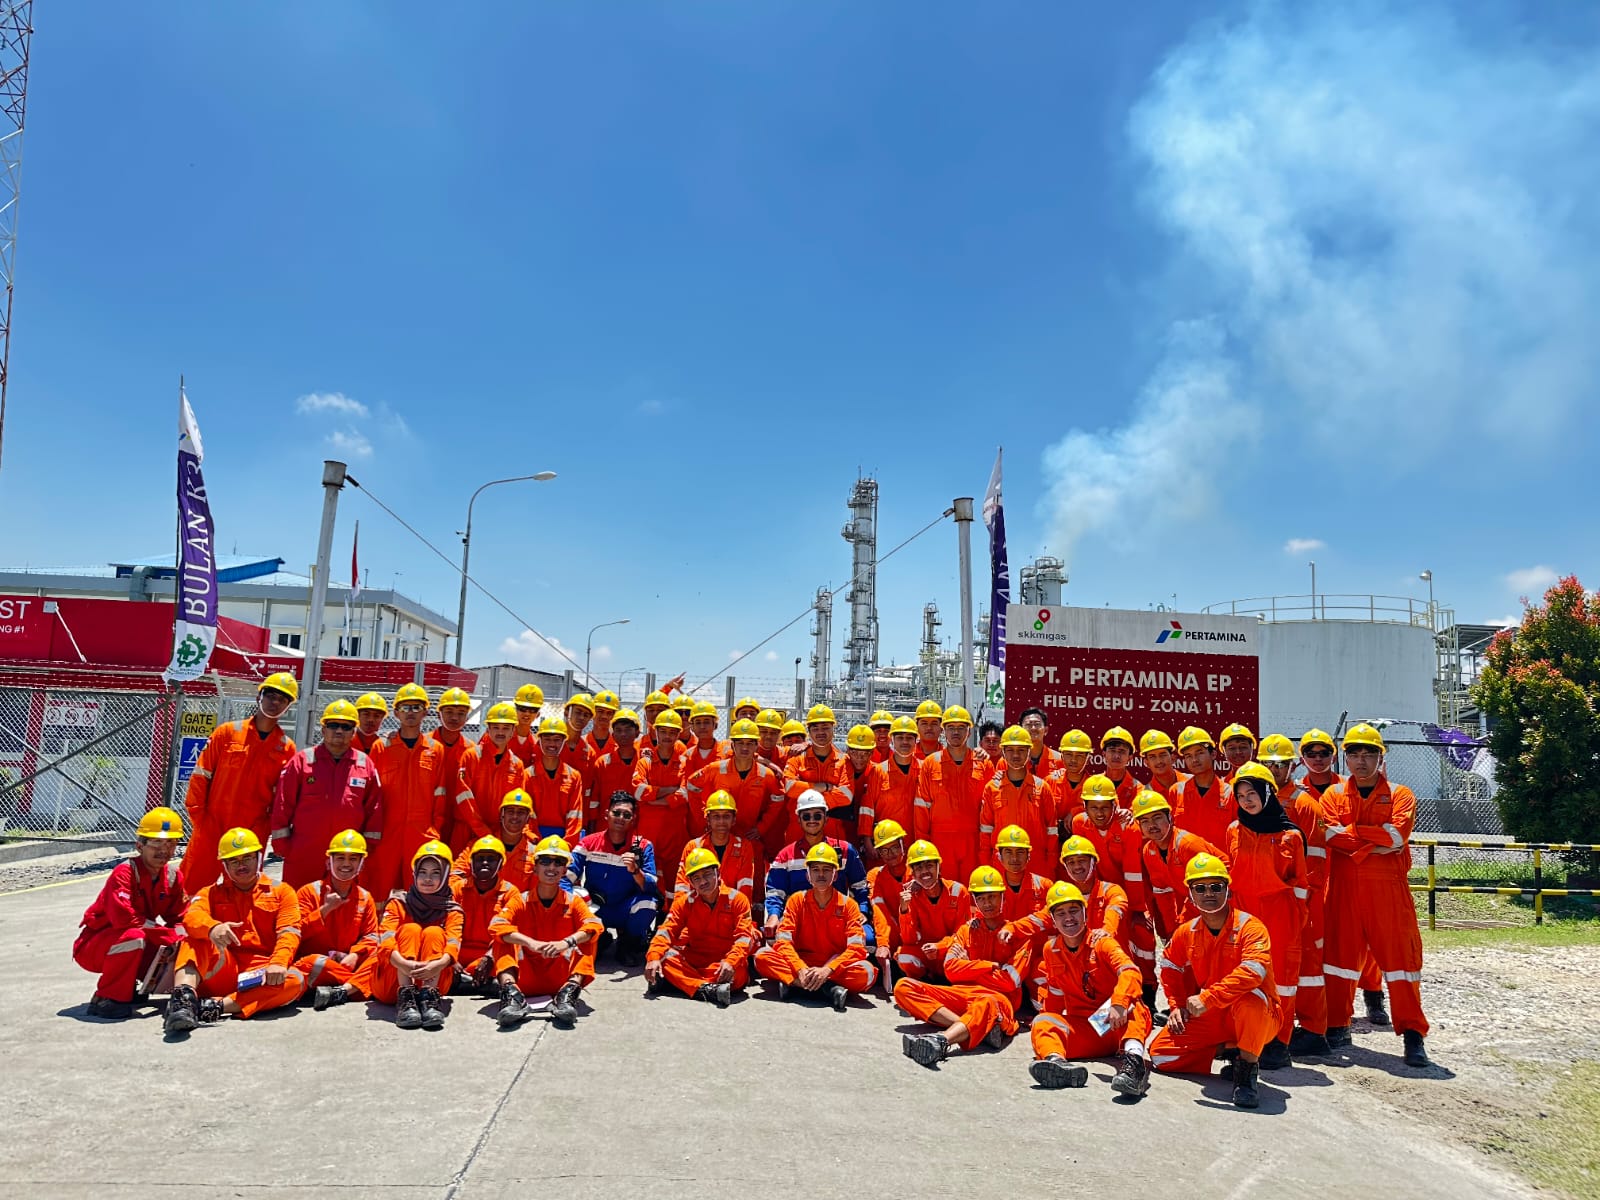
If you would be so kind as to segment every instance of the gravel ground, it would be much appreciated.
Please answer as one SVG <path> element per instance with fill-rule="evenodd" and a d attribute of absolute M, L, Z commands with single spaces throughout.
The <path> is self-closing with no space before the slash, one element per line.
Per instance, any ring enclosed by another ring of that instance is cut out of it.
<path fill-rule="evenodd" d="M 0 865 L 0 893 L 13 892 L 109 872 L 124 856 L 120 851 L 92 848 L 82 851 Z"/>

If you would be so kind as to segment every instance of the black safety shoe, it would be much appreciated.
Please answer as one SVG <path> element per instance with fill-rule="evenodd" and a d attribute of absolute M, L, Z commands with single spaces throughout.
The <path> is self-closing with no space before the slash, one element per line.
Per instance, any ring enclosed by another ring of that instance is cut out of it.
<path fill-rule="evenodd" d="M 1368 1022 L 1375 1028 L 1389 1028 L 1392 1024 L 1390 1017 L 1385 1007 L 1385 999 L 1383 991 L 1379 990 L 1368 991 L 1364 990 L 1363 994 Z"/>
<path fill-rule="evenodd" d="M 1227 1047 L 1219 1050 L 1217 1058 L 1222 1062 L 1217 1071 L 1218 1077 L 1225 1080 L 1232 1080 L 1234 1076 L 1234 1067 L 1238 1057 L 1238 1051 L 1236 1047 Z"/>
<path fill-rule="evenodd" d="M 631 969 L 641 966 L 644 960 L 647 944 L 640 939 L 624 935 L 617 939 L 615 959 L 618 965 L 626 969 Z"/>
<path fill-rule="evenodd" d="M 1088 1075 L 1087 1069 L 1080 1065 L 1072 1065 L 1060 1056 L 1052 1055 L 1046 1058 L 1032 1062 L 1029 1068 L 1030 1075 L 1040 1086 L 1048 1089 L 1079 1088 L 1086 1086 Z"/>
<path fill-rule="evenodd" d="M 993 1049 L 998 1050 L 1004 1049 L 1009 1040 L 1002 1026 L 997 1022 L 991 1027 L 984 1040 L 986 1045 Z"/>
<path fill-rule="evenodd" d="M 312 1004 L 314 1011 L 324 1011 L 330 1007 L 342 1005 L 351 997 L 342 985 L 335 985 L 331 986 L 319 985 L 314 989 Z"/>
<path fill-rule="evenodd" d="M 1407 1066 L 1421 1068 L 1433 1065 L 1426 1051 L 1424 1037 L 1419 1031 L 1407 1030 L 1402 1033 L 1404 1049 L 1403 1061 Z"/>
<path fill-rule="evenodd" d="M 222 999 L 218 998 L 204 998 L 200 1001 L 198 1016 L 201 1024 L 213 1024 L 221 1021 L 225 1016 Z"/>
<path fill-rule="evenodd" d="M 1232 1102 L 1235 1107 L 1245 1109 L 1255 1109 L 1259 1107 L 1259 1097 L 1257 1088 L 1258 1076 L 1258 1064 L 1246 1062 L 1241 1059 L 1234 1064 L 1233 1073 L 1233 1089 Z"/>
<path fill-rule="evenodd" d="M 1112 1078 L 1111 1085 L 1113 1090 L 1126 1095 L 1137 1097 L 1145 1095 L 1149 1090 L 1150 1065 L 1143 1056 L 1130 1051 L 1124 1053 L 1123 1068 Z"/>
<path fill-rule="evenodd" d="M 398 989 L 396 1003 L 396 1024 L 398 1028 L 410 1030 L 420 1028 L 422 1024 L 422 1014 L 419 1002 L 419 996 L 417 987 L 407 985 Z"/>
<path fill-rule="evenodd" d="M 1296 1028 L 1291 1036 L 1288 1046 L 1292 1057 L 1324 1057 L 1332 1051 L 1326 1036 L 1303 1028 Z"/>
<path fill-rule="evenodd" d="M 934 1033 L 921 1035 L 902 1035 L 902 1051 L 905 1056 L 926 1067 L 932 1067 L 941 1062 L 948 1056 L 948 1040 L 941 1034 Z"/>
<path fill-rule="evenodd" d="M 501 1007 L 496 1019 L 501 1028 L 514 1026 L 528 1019 L 531 1014 L 526 998 L 515 983 L 504 983 L 500 989 Z"/>
<path fill-rule="evenodd" d="M 575 1005 L 580 991 L 580 984 L 574 980 L 568 980 L 556 993 L 550 1005 L 550 1016 L 556 1022 L 569 1026 L 575 1023 L 577 1013 Z"/>
<path fill-rule="evenodd" d="M 849 991 L 841 984 L 828 984 L 826 992 L 828 1001 L 833 1009 L 838 1012 L 846 1011 L 849 995 Z"/>
<path fill-rule="evenodd" d="M 133 1016 L 134 1006 L 130 1001 L 118 1001 L 95 994 L 87 1006 L 87 1015 L 106 1020 L 124 1020 Z"/>
<path fill-rule="evenodd" d="M 1269 1070 L 1283 1069 L 1293 1065 L 1291 1053 L 1288 1045 L 1285 1041 L 1275 1039 L 1267 1044 L 1262 1051 L 1259 1062 L 1260 1069 Z"/>
<path fill-rule="evenodd" d="M 1331 1051 L 1352 1046 L 1351 1030 L 1349 1025 L 1328 1028 L 1325 1039 Z"/>
<path fill-rule="evenodd" d="M 199 999 L 193 988 L 187 985 L 176 986 L 168 1000 L 164 1020 L 164 1033 L 171 1034 L 187 1033 L 200 1025 Z"/>
<path fill-rule="evenodd" d="M 791 998 L 792 990 L 791 985 L 780 981 L 777 985 L 777 996 L 780 1001 L 787 1001 Z"/>
<path fill-rule="evenodd" d="M 441 1007 L 441 995 L 437 989 L 431 986 L 418 989 L 418 1002 L 421 1013 L 421 1024 L 423 1029 L 434 1030 L 442 1028 L 445 1020 L 445 1014 Z"/>

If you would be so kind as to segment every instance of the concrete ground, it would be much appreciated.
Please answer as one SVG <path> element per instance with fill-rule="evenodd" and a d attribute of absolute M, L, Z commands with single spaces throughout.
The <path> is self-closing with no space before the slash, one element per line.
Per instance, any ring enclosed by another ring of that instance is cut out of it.
<path fill-rule="evenodd" d="M 1453 1087 L 1448 1071 L 1412 1072 L 1358 1047 L 1359 1060 L 1394 1064 L 1395 1086 L 1387 1100 L 1338 1081 L 1343 1070 L 1311 1064 L 1264 1076 L 1262 1109 L 1236 1112 L 1222 1081 L 1160 1076 L 1141 1102 L 1113 1098 L 1110 1063 L 1093 1065 L 1088 1090 L 1047 1092 L 1031 1085 L 1027 1039 L 924 1070 L 899 1054 L 899 1030 L 914 1028 L 878 993 L 846 1013 L 777 1003 L 756 989 L 726 1012 L 673 997 L 645 998 L 639 977 L 603 974 L 585 995 L 591 1008 L 570 1031 L 539 1021 L 502 1033 L 489 1000 L 458 999 L 442 1032 L 396 1031 L 390 1010 L 356 1004 L 319 1014 L 305 1008 L 204 1029 L 168 1044 L 154 1007 L 119 1025 L 84 1017 L 94 981 L 69 960 L 75 926 L 103 875 L 10 892 L 0 871 L 0 1195 L 131 1200 L 176 1183 L 191 1197 L 308 1195 L 483 1200 L 552 1187 L 563 1197 L 669 1198 L 747 1193 L 943 1197 L 1057 1195 L 1079 1179 L 1126 1196 L 1175 1191 L 1188 1199 L 1374 1194 L 1416 1200 L 1533 1196 L 1522 1184 L 1403 1115 L 1409 1090 Z M 1391 1034 L 1358 1034 L 1358 1041 L 1388 1057 L 1399 1049 Z"/>

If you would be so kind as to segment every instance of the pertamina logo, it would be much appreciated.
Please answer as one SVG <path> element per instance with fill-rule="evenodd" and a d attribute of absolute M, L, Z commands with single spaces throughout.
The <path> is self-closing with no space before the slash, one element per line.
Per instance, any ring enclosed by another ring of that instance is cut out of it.
<path fill-rule="evenodd" d="M 1184 635 L 1181 625 L 1175 621 L 1170 622 L 1171 628 L 1160 631 L 1155 644 L 1161 644 L 1166 642 L 1170 639 L 1175 639 L 1182 638 Z"/>
<path fill-rule="evenodd" d="M 1157 645 L 1185 639 L 1189 642 L 1200 641 L 1243 643 L 1247 641 L 1246 635 L 1238 632 L 1220 632 L 1189 630 L 1184 630 L 1178 621 L 1170 621 L 1171 628 L 1162 630 L 1156 639 Z"/>

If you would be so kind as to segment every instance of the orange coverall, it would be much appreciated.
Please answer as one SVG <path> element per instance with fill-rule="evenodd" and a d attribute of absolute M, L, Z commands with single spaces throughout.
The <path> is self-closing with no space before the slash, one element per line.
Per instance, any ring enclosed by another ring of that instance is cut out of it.
<path fill-rule="evenodd" d="M 634 791 L 634 778 L 641 755 L 641 748 L 635 743 L 632 756 L 624 758 L 619 747 L 615 746 L 593 760 L 591 769 L 592 785 L 588 799 L 584 824 L 585 832 L 595 832 L 604 827 L 611 797 L 616 791 L 624 791 L 632 795 Z"/>
<path fill-rule="evenodd" d="M 1330 867 L 1324 971 L 1329 1025 L 1348 1026 L 1351 1018 L 1362 951 L 1370 951 L 1388 989 L 1395 1034 L 1414 1031 L 1426 1036 L 1429 1027 L 1420 1002 L 1422 948 L 1415 908 L 1407 883 L 1411 860 L 1409 845 L 1415 818 L 1415 798 L 1410 789 L 1381 776 L 1365 797 L 1350 778 L 1322 793 L 1322 807 Z"/>
<path fill-rule="evenodd" d="M 178 950 L 176 969 L 192 966 L 201 978 L 196 991 L 204 997 L 235 998 L 242 1018 L 295 1002 L 304 989 L 304 976 L 292 966 L 301 939 L 299 906 L 294 890 L 261 874 L 252 888 L 243 892 L 229 880 L 202 888 L 184 913 L 183 926 L 186 935 Z M 272 964 L 288 968 L 284 981 L 278 985 L 262 984 L 242 993 L 237 992 L 239 974 Z M 220 951 L 208 936 L 216 925 L 226 922 L 240 923 L 233 931 L 240 943 Z"/>
<path fill-rule="evenodd" d="M 397 734 L 381 740 L 374 754 L 383 796 L 382 814 L 383 836 L 369 854 L 360 879 L 381 906 L 394 891 L 409 888 L 412 878 L 410 859 L 420 844 L 441 835 L 449 803 L 449 789 L 454 786 L 456 775 L 447 772 L 447 756 L 441 744 L 423 735 L 409 745 Z"/>
<path fill-rule="evenodd" d="M 534 802 L 532 825 L 537 826 L 538 838 L 559 834 L 571 846 L 576 846 L 581 837 L 586 802 L 584 780 L 576 770 L 563 761 L 553 773 L 545 768 L 541 759 L 525 772 L 524 786 Z"/>
<path fill-rule="evenodd" d="M 374 952 L 363 959 L 351 982 L 363 994 L 382 1003 L 394 1004 L 398 997 L 399 985 L 398 972 L 390 959 L 395 951 L 415 961 L 426 962 L 447 954 L 459 962 L 464 913 L 458 908 L 447 911 L 438 922 L 424 926 L 412 920 L 403 895 L 390 898 L 384 908 L 379 927 L 379 942 Z M 441 995 L 447 994 L 453 981 L 453 970 L 447 965 L 439 974 L 436 986 Z"/>
<path fill-rule="evenodd" d="M 978 841 L 978 817 L 983 787 L 976 753 L 969 749 L 961 763 L 956 763 L 947 750 L 928 757 L 921 766 L 913 821 L 915 838 L 931 840 L 940 850 L 945 871 L 954 878 L 966 880 L 980 863 Z"/>
<path fill-rule="evenodd" d="M 459 787 L 459 769 L 462 757 L 471 745 L 467 737 L 459 732 L 450 741 L 448 732 L 441 727 L 433 730 L 427 735 L 444 753 L 443 779 L 447 790 L 444 824 L 439 831 L 439 839 L 453 846 L 458 835 L 455 829 L 455 804 L 451 803 L 449 793 Z"/>
<path fill-rule="evenodd" d="M 1345 782 L 1346 778 L 1330 771 L 1320 782 L 1309 773 L 1302 777 L 1299 782 L 1317 804 L 1320 814 L 1322 798 L 1326 791 Z M 1371 954 L 1368 950 L 1363 953 L 1359 984 L 1362 991 L 1380 991 L 1383 987 L 1383 978 Z M 1325 914 L 1332 911 L 1327 908 L 1327 886 L 1324 890 Z M 1325 1012 L 1327 1005 L 1325 996 L 1322 1004 Z M 1331 886 L 1331 869 L 1328 882 Z M 1327 845 L 1324 838 L 1324 850 Z"/>
<path fill-rule="evenodd" d="M 1169 794 L 1168 799 L 1172 807 L 1172 820 L 1175 825 L 1215 846 L 1225 845 L 1228 827 L 1237 819 L 1237 807 L 1230 785 L 1217 776 L 1208 790 L 1202 792 L 1192 777 L 1188 777 Z"/>
<path fill-rule="evenodd" d="M 787 807 L 784 775 L 757 758 L 746 773 L 740 774 L 731 757 L 691 771 L 686 767 L 685 790 L 689 806 L 690 830 L 697 835 L 704 833 L 706 828 L 704 805 L 707 798 L 717 790 L 725 790 L 733 797 L 737 807 L 734 830 L 744 838 L 760 838 L 763 822 L 770 821 L 775 824 Z"/>
<path fill-rule="evenodd" d="M 1227 849 L 1230 862 L 1231 888 L 1236 906 L 1261 920 L 1268 930 L 1282 1023 L 1279 1039 L 1287 1042 L 1293 1032 L 1298 982 L 1301 972 L 1302 939 L 1307 919 L 1309 891 L 1303 841 L 1299 832 L 1281 831 L 1266 835 L 1257 834 L 1236 822 L 1228 831 Z"/>
<path fill-rule="evenodd" d="M 582 988 L 592 981 L 596 949 L 603 927 L 582 896 L 559 889 L 554 899 L 546 903 L 537 893 L 510 893 L 490 925 L 490 932 L 503 939 L 512 933 L 521 933 L 537 941 L 559 941 L 584 930 L 592 934 L 587 942 L 552 958 L 545 958 L 513 945 L 508 948 L 514 960 L 518 986 L 528 996 L 553 995 L 569 980 L 575 980 Z"/>
<path fill-rule="evenodd" d="M 675 882 L 674 896 L 683 896 L 692 893 L 683 865 L 695 849 L 704 848 L 717 855 L 720 864 L 719 875 L 721 883 L 741 894 L 749 901 L 753 900 L 758 879 L 762 881 L 764 893 L 765 867 L 759 843 L 734 835 L 720 852 L 707 835 L 689 840 L 683 849 Z"/>
<path fill-rule="evenodd" d="M 870 839 L 877 823 L 891 819 L 908 831 L 914 829 L 916 792 L 920 777 L 918 764 L 914 760 L 902 768 L 892 757 L 888 761 L 874 765 L 860 809 L 861 822 L 858 827 L 858 837 Z"/>
<path fill-rule="evenodd" d="M 462 970 L 469 975 L 475 974 L 478 964 L 487 956 L 493 961 L 495 974 L 510 969 L 513 961 L 512 948 L 490 932 L 490 925 L 508 897 L 518 889 L 502 877 L 486 892 L 480 892 L 472 877 L 460 878 L 453 875 L 450 881 L 452 893 L 462 910 L 463 919 L 460 951 L 456 956 Z"/>
<path fill-rule="evenodd" d="M 1019 958 L 1025 956 L 1000 938 L 1004 925 L 991 930 L 976 914 L 955 932 L 942 964 L 943 975 L 951 982 L 944 987 L 906 976 L 894 986 L 894 999 L 901 1008 L 918 1020 L 929 1021 L 941 1007 L 955 1013 L 968 1030 L 967 1049 L 980 1044 L 997 1022 L 1009 1037 L 1017 1032 L 1016 1012 L 1023 995 Z"/>
<path fill-rule="evenodd" d="M 832 981 L 855 993 L 869 991 L 878 976 L 875 966 L 866 960 L 864 922 L 859 905 L 846 894 L 835 890 L 826 904 L 820 904 L 810 889 L 794 893 L 788 898 L 773 943 L 758 950 L 753 958 L 756 971 L 781 983 L 793 983 L 801 971 L 812 966 L 826 966 Z"/>
<path fill-rule="evenodd" d="M 532 854 L 536 841 L 528 836 L 532 827 L 526 827 L 523 836 L 512 841 L 502 827 L 494 834 L 507 847 L 500 874 L 501 880 L 510 884 L 517 891 L 527 891 L 532 885 L 534 866 Z M 471 880 L 471 850 L 470 846 L 456 856 L 451 868 L 451 880 Z"/>
<path fill-rule="evenodd" d="M 748 896 L 723 884 L 710 904 L 693 894 L 678 894 L 663 924 L 651 940 L 646 961 L 662 963 L 663 978 L 690 998 L 700 986 L 715 983 L 724 962 L 733 969 L 732 989 L 741 990 L 749 983 L 748 960 L 758 936 Z"/>
<path fill-rule="evenodd" d="M 534 794 L 524 763 L 509 748 L 497 754 L 486 734 L 480 741 L 463 752 L 457 772 L 452 782 L 454 819 L 451 845 L 453 853 L 458 854 L 477 839 L 490 833 L 498 835 L 500 806 L 505 795 L 519 788 L 526 788 L 536 801 L 534 821 L 539 822 L 538 796 Z"/>
<path fill-rule="evenodd" d="M 1043 949 L 1045 943 L 1056 931 L 1046 906 L 1047 880 L 1033 875 L 1033 881 L 1045 884 L 1045 892 L 1038 892 L 1034 903 L 1027 909 L 1012 904 L 1013 893 L 1008 889 L 1004 911 L 1013 944 L 1026 946 L 1030 953 L 1031 974 L 1026 983 L 1036 991 L 1043 985 Z M 1080 889 L 1085 896 L 1087 925 L 1091 931 L 1099 930 L 1116 939 L 1120 947 L 1132 926 L 1127 896 L 1122 888 L 1096 878 L 1089 886 Z"/>
<path fill-rule="evenodd" d="M 1173 1009 L 1183 1008 L 1197 991 L 1206 1007 L 1202 1015 L 1189 1017 L 1181 1035 L 1169 1025 L 1159 1030 L 1148 1047 L 1153 1068 L 1170 1072 L 1207 1072 L 1218 1048 L 1237 1045 L 1240 1050 L 1255 1055 L 1277 1035 L 1280 1023 L 1267 928 L 1261 921 L 1235 908 L 1229 911 L 1223 930 L 1213 935 L 1199 916 L 1181 925 L 1166 946 L 1159 962 L 1161 984 Z"/>
<path fill-rule="evenodd" d="M 890 947 L 894 952 L 900 949 L 899 924 L 899 905 L 904 885 L 910 879 L 909 872 L 898 877 L 881 865 L 868 870 L 867 878 L 876 948 Z"/>
<path fill-rule="evenodd" d="M 1059 751 L 1043 746 L 1039 756 L 1035 757 L 1030 753 L 1027 768 L 1032 774 L 1042 779 L 1049 780 L 1054 773 L 1059 770 L 1064 770 L 1064 762 Z"/>
<path fill-rule="evenodd" d="M 86 970 L 100 973 L 95 994 L 108 1000 L 132 1002 L 139 979 L 164 947 L 176 945 L 184 933 L 180 925 L 186 901 L 174 871 L 163 865 L 157 878 L 152 878 L 136 858 L 118 863 L 83 916 L 72 953 L 75 961 Z"/>
<path fill-rule="evenodd" d="M 963 885 L 952 879 L 942 879 L 938 895 L 931 895 L 919 886 L 912 890 L 909 908 L 897 914 L 901 946 L 894 959 L 902 974 L 917 979 L 938 977 L 955 933 L 972 915 L 971 896 Z M 931 959 L 923 955 L 922 946 L 927 943 L 937 943 L 937 950 Z"/>
<path fill-rule="evenodd" d="M 368 890 L 356 884 L 342 903 L 325 916 L 322 911 L 323 902 L 335 892 L 327 878 L 321 881 L 306 884 L 295 893 L 300 912 L 301 937 L 294 968 L 305 977 L 304 993 L 321 984 L 344 984 L 351 979 L 363 958 L 376 949 L 378 916 L 376 903 Z M 329 956 L 352 954 L 359 956 L 356 964 L 349 966 Z"/>
<path fill-rule="evenodd" d="M 1320 804 L 1309 792 L 1292 783 L 1279 793 L 1280 804 L 1304 834 L 1308 898 L 1307 917 L 1303 934 L 1294 1014 L 1299 1025 L 1311 1032 L 1325 1034 L 1328 1025 L 1324 969 L 1325 914 L 1328 879 L 1328 854 Z"/>
<path fill-rule="evenodd" d="M 217 726 L 206 742 L 186 790 L 185 805 L 191 823 L 179 873 L 184 892 L 191 895 L 220 878 L 221 868 L 215 853 L 223 833 L 232 827 L 250 828 L 265 846 L 271 830 L 271 814 L 279 774 L 297 748 L 279 726 L 262 738 L 251 719 Z"/>
<path fill-rule="evenodd" d="M 1141 852 L 1146 896 L 1146 911 L 1163 939 L 1170 939 L 1180 922 L 1199 915 L 1189 900 L 1187 886 L 1182 882 L 1189 861 L 1200 853 L 1210 854 L 1227 863 L 1229 858 L 1223 849 L 1181 828 L 1174 828 L 1167 846 L 1164 850 L 1149 840 L 1144 841 Z"/>
<path fill-rule="evenodd" d="M 1051 935 L 1042 946 L 1036 970 L 1045 980 L 1039 996 L 1039 1012 L 1031 1025 L 1030 1038 L 1035 1057 L 1092 1058 L 1115 1053 L 1128 1038 L 1144 1042 L 1152 1027 L 1151 1014 L 1141 999 L 1142 977 L 1140 970 L 1113 936 L 1093 927 L 1073 950 L 1059 934 Z M 1088 1019 L 1108 1002 L 1127 1008 L 1128 1022 L 1122 1029 L 1099 1033 Z"/>
<path fill-rule="evenodd" d="M 663 899 L 670 898 L 684 846 L 689 837 L 687 795 L 683 786 L 682 773 L 683 755 L 677 747 L 665 761 L 654 754 L 641 758 L 634 777 L 634 793 L 639 801 L 636 834 L 652 843 L 656 853 L 658 886 Z"/>
<path fill-rule="evenodd" d="M 1028 834 L 1032 847 L 1027 869 L 1040 875 L 1052 874 L 1058 864 L 1057 851 L 1059 840 L 1058 814 L 1053 790 L 1047 781 L 1034 774 L 1025 774 L 1021 787 L 1012 784 L 1005 770 L 996 773 L 982 790 L 979 811 L 979 857 L 981 863 L 1000 866 L 994 851 L 995 836 L 999 831 L 1011 825 L 1021 826 Z"/>
<path fill-rule="evenodd" d="M 1076 781 L 1070 780 L 1064 766 L 1053 769 L 1047 777 L 1057 798 L 1058 813 L 1062 820 L 1074 818 L 1083 811 L 1081 792 L 1082 786 L 1088 777 L 1088 771 Z"/>
<path fill-rule="evenodd" d="M 783 807 L 788 819 L 778 849 L 800 838 L 802 829 L 794 810 L 794 803 L 804 791 L 814 788 L 822 792 L 829 806 L 829 816 L 824 828 L 825 836 L 849 842 L 858 838 L 858 814 L 854 811 L 856 800 L 850 780 L 851 773 L 848 758 L 836 747 L 831 747 L 827 758 L 818 757 L 814 746 L 808 745 L 787 761 L 785 768 L 785 790 L 789 803 Z M 846 810 L 843 816 L 834 816 L 841 810 Z"/>

